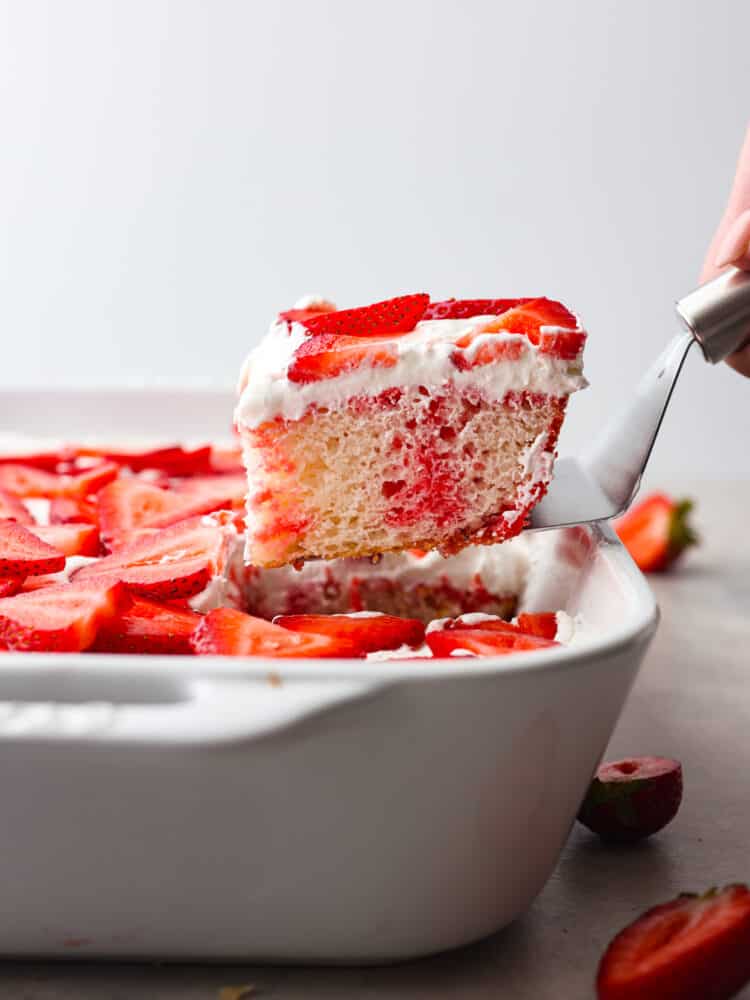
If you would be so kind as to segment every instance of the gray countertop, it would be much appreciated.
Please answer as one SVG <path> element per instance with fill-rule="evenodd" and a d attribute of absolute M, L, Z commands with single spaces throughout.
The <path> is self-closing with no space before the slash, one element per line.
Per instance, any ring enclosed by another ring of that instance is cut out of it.
<path fill-rule="evenodd" d="M 674 574 L 653 580 L 664 618 L 610 746 L 608 756 L 658 753 L 683 760 L 686 795 L 679 815 L 666 832 L 636 847 L 608 848 L 579 826 L 574 829 L 555 873 L 529 912 L 512 926 L 478 945 L 439 957 L 393 967 L 339 970 L 271 967 L 8 962 L 0 965 L 0 997 L 29 1000 L 131 1000 L 135 997 L 222 1000 L 221 987 L 253 983 L 256 996 L 288 1000 L 324 1000 L 396 997 L 408 1000 L 482 1000 L 499 997 L 516 1000 L 575 1000 L 593 997 L 592 983 L 598 959 L 610 938 L 643 909 L 683 891 L 750 879 L 750 702 L 750 546 L 746 522 L 750 511 L 750 483 L 695 485 L 704 544 Z M 740 995 L 750 1000 L 750 987 Z"/>

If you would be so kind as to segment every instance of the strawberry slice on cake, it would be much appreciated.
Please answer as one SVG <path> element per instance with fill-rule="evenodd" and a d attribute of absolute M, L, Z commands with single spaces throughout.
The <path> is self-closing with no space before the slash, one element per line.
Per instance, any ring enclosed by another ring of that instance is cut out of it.
<path fill-rule="evenodd" d="M 559 303 L 545 298 L 454 300 L 432 303 L 427 295 L 415 293 L 353 310 L 311 309 L 307 303 L 279 315 L 268 334 L 244 364 L 235 419 L 249 480 L 246 561 L 258 567 L 275 567 L 312 558 L 358 557 L 413 548 L 453 553 L 472 543 L 491 544 L 518 534 L 548 487 L 568 395 L 586 384 L 582 374 L 582 353 L 586 337 L 575 316 Z"/>

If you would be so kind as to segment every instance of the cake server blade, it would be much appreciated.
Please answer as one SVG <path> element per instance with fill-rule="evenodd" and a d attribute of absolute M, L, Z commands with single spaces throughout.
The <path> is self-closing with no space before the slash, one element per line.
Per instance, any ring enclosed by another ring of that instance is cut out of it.
<path fill-rule="evenodd" d="M 689 350 L 697 341 L 707 362 L 716 363 L 750 343 L 750 273 L 731 268 L 677 302 L 677 311 L 687 330 L 676 335 L 644 375 L 627 405 L 608 422 L 588 450 L 578 458 L 563 458 L 556 464 L 554 477 L 546 496 L 532 511 L 529 529 L 538 530 L 610 519 L 627 509 L 637 492 L 674 388 Z"/>

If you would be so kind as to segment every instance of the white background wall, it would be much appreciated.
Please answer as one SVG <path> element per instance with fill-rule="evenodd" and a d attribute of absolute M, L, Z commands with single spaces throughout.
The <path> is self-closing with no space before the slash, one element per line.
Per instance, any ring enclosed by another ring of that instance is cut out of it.
<path fill-rule="evenodd" d="M 403 292 L 427 290 L 437 296 L 543 294 L 562 298 L 582 315 L 591 332 L 587 361 L 592 387 L 573 401 L 562 450 L 574 449 L 600 424 L 673 330 L 672 301 L 695 284 L 705 246 L 720 215 L 750 111 L 750 5 L 741 0 L 522 0 L 243 0 L 0 0 L 0 383 L 199 377 L 233 381 L 243 355 L 262 333 L 272 312 L 317 289 L 348 306 Z M 725 368 L 710 370 L 695 356 L 690 362 L 656 452 L 654 474 L 674 479 L 689 467 L 705 476 L 750 478 L 750 383 Z"/>

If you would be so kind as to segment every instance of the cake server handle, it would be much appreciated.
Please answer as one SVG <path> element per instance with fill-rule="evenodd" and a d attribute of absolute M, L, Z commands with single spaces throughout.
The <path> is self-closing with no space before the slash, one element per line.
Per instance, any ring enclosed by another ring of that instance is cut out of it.
<path fill-rule="evenodd" d="M 707 361 L 714 364 L 723 360 L 732 353 L 750 344 L 750 272 L 731 267 L 715 279 L 699 287 L 676 303 L 677 313 L 700 346 Z"/>

